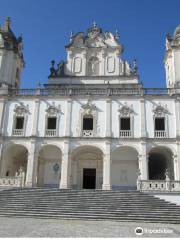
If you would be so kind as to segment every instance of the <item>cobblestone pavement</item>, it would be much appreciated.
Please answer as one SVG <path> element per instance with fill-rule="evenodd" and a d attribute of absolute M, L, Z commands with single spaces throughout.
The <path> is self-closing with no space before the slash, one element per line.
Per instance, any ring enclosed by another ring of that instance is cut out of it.
<path fill-rule="evenodd" d="M 71 220 L 66 220 L 44 219 L 20 218 L 12 218 L 0 217 L 0 237 L 136 237 L 135 230 L 138 227 L 142 227 L 144 233 L 138 237 L 180 237 L 180 225 L 170 224 L 144 223 L 126 222 L 104 221 L 93 221 Z"/>

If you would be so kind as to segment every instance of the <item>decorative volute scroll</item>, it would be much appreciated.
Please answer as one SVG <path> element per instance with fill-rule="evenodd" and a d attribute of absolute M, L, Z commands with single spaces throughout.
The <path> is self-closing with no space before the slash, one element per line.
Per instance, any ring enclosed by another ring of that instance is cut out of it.
<path fill-rule="evenodd" d="M 119 109 L 120 115 L 122 117 L 128 117 L 134 112 L 132 108 L 132 105 L 131 107 L 127 106 L 127 103 L 124 103 L 126 104 Z"/>
<path fill-rule="evenodd" d="M 60 105 L 56 106 L 55 105 L 54 101 L 50 106 L 48 106 L 47 110 L 46 108 L 46 113 L 51 116 L 55 116 L 59 114 L 60 113 L 61 113 Z"/>
<path fill-rule="evenodd" d="M 29 105 L 25 106 L 23 103 L 19 103 L 21 104 L 19 105 L 16 104 L 15 106 L 14 113 L 18 116 L 23 116 L 29 113 Z"/>

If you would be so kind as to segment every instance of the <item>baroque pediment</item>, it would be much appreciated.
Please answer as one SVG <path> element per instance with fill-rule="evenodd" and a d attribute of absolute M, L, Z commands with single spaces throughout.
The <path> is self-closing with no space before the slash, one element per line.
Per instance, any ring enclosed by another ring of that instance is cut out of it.
<path fill-rule="evenodd" d="M 155 107 L 153 111 L 156 116 L 161 116 L 168 113 L 168 110 L 166 108 L 159 104 L 159 105 Z"/>
<path fill-rule="evenodd" d="M 120 115 L 125 117 L 131 115 L 129 114 L 133 113 L 132 107 L 131 109 L 129 106 L 125 105 L 123 106 L 119 109 Z"/>
<path fill-rule="evenodd" d="M 82 108 L 85 114 L 90 114 L 98 109 L 96 108 L 95 104 L 92 104 L 89 100 L 87 103 L 82 105 Z"/>
<path fill-rule="evenodd" d="M 26 106 L 22 104 L 20 105 L 15 105 L 15 107 L 14 111 L 16 115 L 24 115 L 29 112 L 29 106 L 28 105 Z"/>
<path fill-rule="evenodd" d="M 48 106 L 48 108 L 46 110 L 47 114 L 50 115 L 58 115 L 56 114 L 60 113 L 60 106 L 56 107 L 58 106 L 55 106 L 54 102 L 52 105 Z"/>

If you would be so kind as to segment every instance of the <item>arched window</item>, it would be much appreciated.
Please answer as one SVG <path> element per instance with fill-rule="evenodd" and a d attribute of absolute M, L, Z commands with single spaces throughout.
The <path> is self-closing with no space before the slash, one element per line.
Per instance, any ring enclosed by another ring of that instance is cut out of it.
<path fill-rule="evenodd" d="M 95 76 L 99 75 L 99 61 L 97 57 L 91 57 L 88 62 L 88 75 L 93 76 Z"/>

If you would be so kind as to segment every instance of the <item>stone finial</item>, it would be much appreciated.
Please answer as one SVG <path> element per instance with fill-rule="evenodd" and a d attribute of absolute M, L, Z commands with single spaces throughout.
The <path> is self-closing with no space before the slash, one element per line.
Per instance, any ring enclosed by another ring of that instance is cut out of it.
<path fill-rule="evenodd" d="M 115 39 L 118 40 L 119 40 L 120 35 L 119 34 L 118 30 L 116 28 L 115 35 Z"/>
<path fill-rule="evenodd" d="M 97 26 L 96 22 L 94 20 L 93 22 L 93 27 L 96 28 Z"/>
<path fill-rule="evenodd" d="M 134 58 L 133 65 L 133 73 L 137 74 L 138 68 L 137 64 L 137 60 L 135 59 Z"/>
<path fill-rule="evenodd" d="M 73 35 L 74 35 L 73 31 L 71 31 L 70 34 L 70 44 L 72 41 Z"/>
<path fill-rule="evenodd" d="M 5 21 L 4 28 L 4 30 L 8 31 L 10 28 L 10 26 L 11 22 L 10 17 L 7 17 Z"/>
<path fill-rule="evenodd" d="M 50 76 L 55 76 L 56 71 L 54 67 L 55 63 L 55 61 L 53 59 L 51 62 L 50 72 Z"/>

